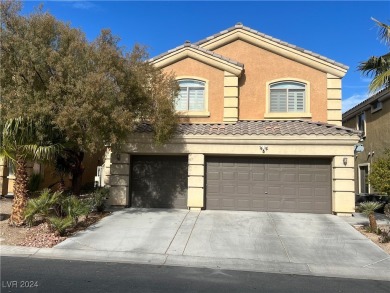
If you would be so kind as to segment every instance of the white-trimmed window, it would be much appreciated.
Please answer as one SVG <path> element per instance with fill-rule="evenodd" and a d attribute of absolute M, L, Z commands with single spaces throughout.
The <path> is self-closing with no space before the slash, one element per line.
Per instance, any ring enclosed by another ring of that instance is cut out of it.
<path fill-rule="evenodd" d="M 178 81 L 180 89 L 178 96 L 175 103 L 177 111 L 191 111 L 198 112 L 205 111 L 206 107 L 205 106 L 205 82 L 203 81 L 192 79 L 182 79 Z"/>
<path fill-rule="evenodd" d="M 375 100 L 375 102 L 371 104 L 371 113 L 374 113 L 382 109 L 382 104 L 381 102 L 377 100 L 376 102 Z"/>
<path fill-rule="evenodd" d="M 306 84 L 304 83 L 293 81 L 283 81 L 279 82 L 271 83 L 269 89 L 270 93 L 269 110 L 270 113 L 284 113 L 288 112 L 297 113 L 302 113 L 306 112 L 306 107 L 305 103 L 306 97 Z"/>
<path fill-rule="evenodd" d="M 357 116 L 357 130 L 359 130 L 363 132 L 363 136 L 366 136 L 366 119 L 365 112 L 363 112 Z"/>
<path fill-rule="evenodd" d="M 366 164 L 360 164 L 358 165 L 359 175 L 359 193 L 362 194 L 369 194 L 370 192 L 370 187 L 368 179 L 368 177 L 370 169 L 370 164 L 368 163 L 364 163 Z"/>

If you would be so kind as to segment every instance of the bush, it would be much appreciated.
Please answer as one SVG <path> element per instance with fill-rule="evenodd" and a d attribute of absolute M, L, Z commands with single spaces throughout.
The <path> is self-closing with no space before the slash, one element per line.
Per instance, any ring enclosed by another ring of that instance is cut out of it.
<path fill-rule="evenodd" d="M 373 162 L 369 176 L 369 181 L 375 191 L 379 193 L 384 194 L 390 195 L 390 149 L 386 149 L 384 155 Z"/>
<path fill-rule="evenodd" d="M 388 227 L 386 231 L 386 229 L 381 230 L 381 233 L 379 238 L 379 242 L 383 243 L 387 243 L 390 242 L 390 230 Z"/>
<path fill-rule="evenodd" d="M 48 217 L 53 210 L 56 205 L 60 203 L 61 198 L 62 194 L 61 192 L 57 192 L 51 193 L 49 189 L 45 189 L 41 192 L 40 196 L 34 199 L 29 199 L 25 211 L 25 219 L 27 224 L 31 226 L 34 222 L 36 217 L 39 216 L 44 217 Z"/>
<path fill-rule="evenodd" d="M 105 204 L 107 199 L 109 195 L 109 189 L 107 188 L 98 188 L 98 189 L 94 191 L 92 195 L 91 202 L 92 209 L 96 210 L 98 212 L 103 212 L 105 209 Z"/>
<path fill-rule="evenodd" d="M 390 203 L 389 203 L 385 205 L 384 208 L 384 213 L 386 217 L 390 218 Z"/>
<path fill-rule="evenodd" d="M 60 236 L 63 236 L 68 228 L 72 227 L 74 224 L 74 220 L 69 216 L 64 218 L 60 217 L 49 217 L 48 220 L 50 224 L 52 229 L 57 232 Z"/>
<path fill-rule="evenodd" d="M 83 216 L 88 215 L 91 209 L 91 206 L 89 202 L 80 200 L 80 199 L 73 195 L 63 199 L 61 202 L 61 209 L 65 216 L 70 218 L 73 219 L 74 224 L 77 224 L 79 217 Z"/>

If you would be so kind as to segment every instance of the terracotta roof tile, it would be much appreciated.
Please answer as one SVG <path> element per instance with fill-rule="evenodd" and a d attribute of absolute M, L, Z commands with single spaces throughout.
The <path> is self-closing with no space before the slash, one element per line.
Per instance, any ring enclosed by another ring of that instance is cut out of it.
<path fill-rule="evenodd" d="M 268 135 L 272 136 L 279 135 L 330 135 L 332 136 L 337 135 L 346 136 L 359 135 L 362 133 L 356 130 L 340 126 L 333 125 L 321 122 L 317 122 L 298 120 L 259 120 L 257 121 L 239 121 L 233 124 L 216 123 L 208 124 L 179 124 L 176 133 L 179 135 Z M 145 132 L 152 132 L 152 128 L 150 124 L 143 123 L 137 127 L 136 132 L 142 133 Z"/>

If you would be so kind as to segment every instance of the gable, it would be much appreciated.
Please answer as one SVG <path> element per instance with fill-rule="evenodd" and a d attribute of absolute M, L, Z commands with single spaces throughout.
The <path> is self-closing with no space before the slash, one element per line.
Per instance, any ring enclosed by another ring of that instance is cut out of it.
<path fill-rule="evenodd" d="M 237 25 L 229 29 L 200 41 L 195 44 L 200 47 L 212 51 L 233 42 L 237 40 L 241 40 L 284 57 L 306 65 L 326 73 L 332 74 L 338 77 L 343 77 L 346 73 L 348 67 L 342 64 L 315 53 L 266 35 L 259 32 L 243 26 L 242 24 L 237 24 Z"/>
<path fill-rule="evenodd" d="M 238 77 L 241 75 L 244 65 L 238 62 L 217 54 L 208 50 L 199 47 L 189 43 L 183 45 L 149 60 L 158 68 L 163 68 L 168 66 L 181 60 L 188 58 L 204 63 L 208 65 L 227 72 L 233 74 Z"/>

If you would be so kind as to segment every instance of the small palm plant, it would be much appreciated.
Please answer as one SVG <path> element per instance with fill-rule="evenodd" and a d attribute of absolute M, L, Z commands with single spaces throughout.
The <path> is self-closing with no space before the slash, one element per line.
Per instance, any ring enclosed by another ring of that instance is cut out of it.
<path fill-rule="evenodd" d="M 378 231 L 377 223 L 376 221 L 375 214 L 375 210 L 376 210 L 382 207 L 382 203 L 378 202 L 371 201 L 365 202 L 364 202 L 360 204 L 360 208 L 362 213 L 369 218 L 369 226 L 371 231 L 377 233 Z"/>

